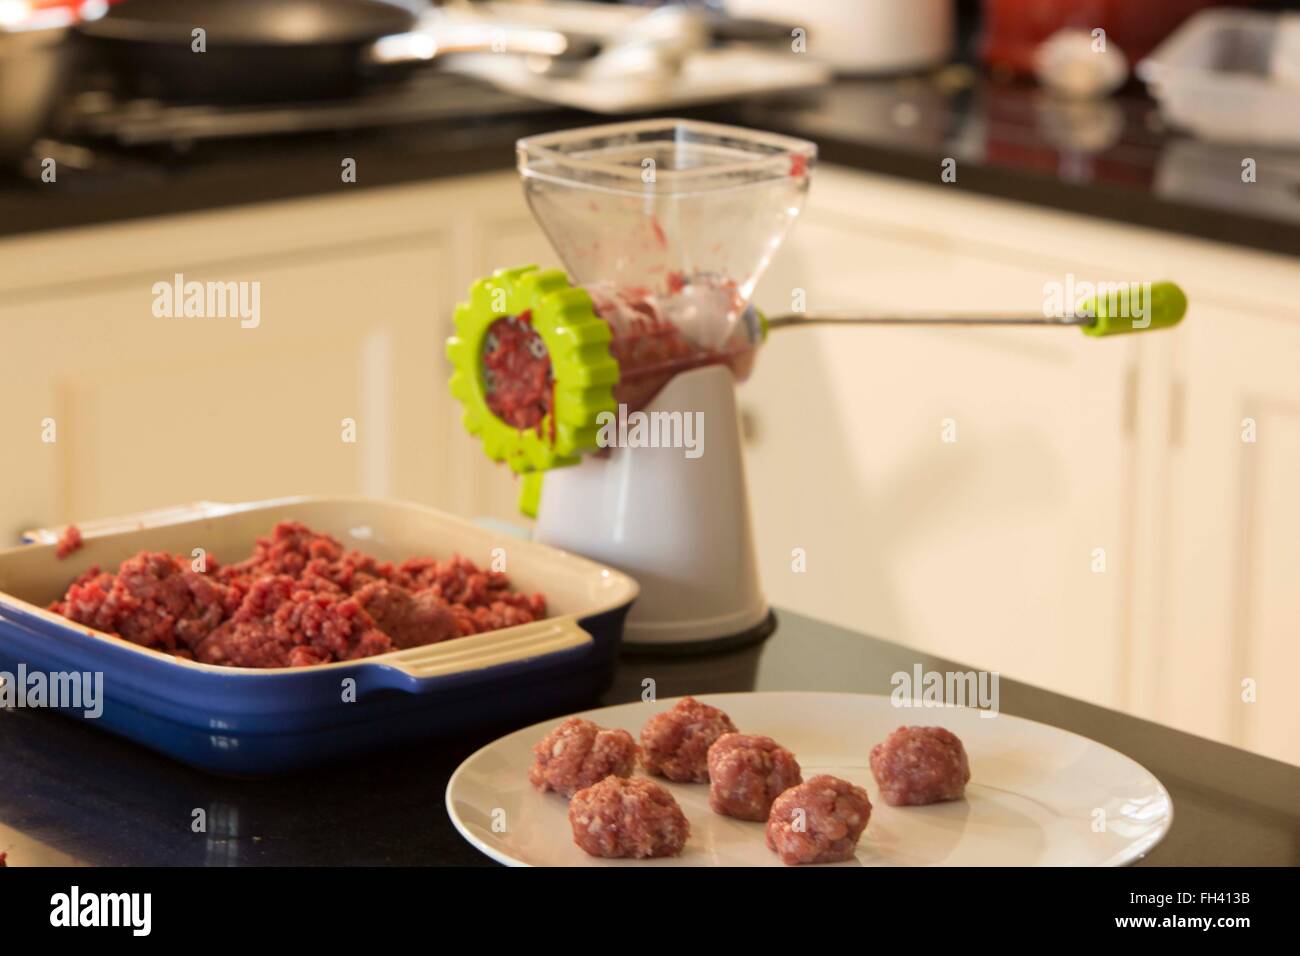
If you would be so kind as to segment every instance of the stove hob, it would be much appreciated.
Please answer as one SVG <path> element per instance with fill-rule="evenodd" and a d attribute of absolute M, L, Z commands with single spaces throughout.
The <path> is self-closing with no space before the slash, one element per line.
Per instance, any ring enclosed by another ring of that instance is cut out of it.
<path fill-rule="evenodd" d="M 171 104 L 154 100 L 124 99 L 105 89 L 90 88 L 71 96 L 60 118 L 59 138 L 108 140 L 122 146 L 170 144 L 182 150 L 199 141 L 387 127 L 477 117 L 535 113 L 554 110 L 553 106 L 494 89 L 482 82 L 439 71 L 424 71 L 398 83 L 374 88 L 358 96 L 340 100 L 240 105 Z"/>

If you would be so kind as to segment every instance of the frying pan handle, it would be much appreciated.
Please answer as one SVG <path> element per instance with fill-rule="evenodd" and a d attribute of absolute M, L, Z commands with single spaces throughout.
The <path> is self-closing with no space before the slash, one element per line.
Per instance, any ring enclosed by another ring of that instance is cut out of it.
<path fill-rule="evenodd" d="M 580 54 L 576 46 L 564 33 L 538 28 L 481 24 L 435 25 L 421 30 L 381 37 L 367 50 L 366 57 L 373 64 L 381 65 L 426 62 L 446 54 L 473 52 L 488 52 L 541 55 L 555 58 Z"/>
<path fill-rule="evenodd" d="M 579 626 L 575 617 L 562 617 L 543 620 L 502 631 L 490 632 L 400 651 L 375 666 L 372 676 L 378 686 L 394 687 L 412 692 L 421 692 L 425 681 L 584 647 L 595 644 L 592 636 Z"/>

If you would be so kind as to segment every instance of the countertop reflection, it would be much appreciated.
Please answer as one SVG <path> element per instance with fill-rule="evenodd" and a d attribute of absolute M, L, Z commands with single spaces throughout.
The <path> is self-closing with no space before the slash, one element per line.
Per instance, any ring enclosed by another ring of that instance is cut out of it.
<path fill-rule="evenodd" d="M 188 768 L 78 722 L 45 712 L 0 711 L 0 762 L 5 780 L 0 792 L 0 851 L 8 853 L 10 865 L 492 865 L 457 835 L 444 810 L 444 789 L 454 768 L 475 749 L 513 728 L 495 727 L 452 741 L 437 741 L 280 779 L 248 780 L 216 777 Z M 1164 782 L 1173 797 L 1176 818 L 1169 836 L 1144 862 L 1160 865 L 1295 865 L 1300 862 L 1300 769 L 1081 702 L 1003 679 L 1000 685 L 1001 711 L 1049 723 L 1101 741 L 1144 764 Z M 653 679 L 657 696 L 751 690 L 817 690 L 888 694 L 897 671 L 966 669 L 876 638 L 780 611 L 778 631 L 763 644 L 735 652 L 683 658 L 624 657 L 604 704 L 640 699 L 645 680 Z"/>

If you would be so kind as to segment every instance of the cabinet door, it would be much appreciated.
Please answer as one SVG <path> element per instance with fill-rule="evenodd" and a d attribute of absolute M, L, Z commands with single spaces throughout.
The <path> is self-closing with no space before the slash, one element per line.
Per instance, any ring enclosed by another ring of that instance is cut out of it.
<path fill-rule="evenodd" d="M 1122 339 L 1093 341 L 1070 329 L 810 328 L 774 331 L 741 398 L 750 420 L 749 472 L 765 587 L 775 603 L 1099 703 L 1119 705 L 1124 695 L 1126 571 L 1131 560 L 1123 492 L 1130 461 L 1126 401 L 1130 344 Z M 1045 282 L 1063 280 L 1069 264 L 990 251 L 933 229 L 899 227 L 870 219 L 871 197 L 835 179 L 810 206 L 761 285 L 756 301 L 768 312 L 784 311 L 802 293 L 809 311 L 1034 311 L 1042 308 Z M 791 570 L 794 548 L 806 551 L 806 572 Z"/>
<path fill-rule="evenodd" d="M 1171 455 L 1169 500 L 1157 560 L 1166 564 L 1161 604 L 1165 612 L 1152 638 L 1149 667 L 1153 710 L 1181 727 L 1294 763 L 1300 763 L 1300 711 L 1292 680 L 1300 665 L 1300 391 L 1300 311 L 1252 309 L 1239 302 L 1204 302 L 1181 338 L 1174 362 L 1172 426 L 1167 436 Z"/>
<path fill-rule="evenodd" d="M 5 361 L 0 440 L 18 467 L 9 470 L 0 509 L 0 541 L 11 542 L 19 529 L 200 498 L 239 499 L 314 492 L 360 492 L 429 501 L 462 514 L 518 518 L 516 481 L 508 470 L 486 461 L 478 442 L 465 434 L 459 408 L 448 393 L 444 342 L 452 330 L 452 311 L 472 281 L 498 267 L 531 262 L 556 264 L 543 235 L 533 222 L 513 172 L 312 199 L 25 237 L 0 242 L 0 353 Z M 233 320 L 165 319 L 152 315 L 152 285 L 179 272 L 189 281 L 258 281 L 261 295 L 261 327 L 241 330 Z M 356 442 L 344 441 L 344 419 L 356 421 Z"/>
<path fill-rule="evenodd" d="M 444 253 L 437 239 L 313 253 L 307 261 L 291 256 L 196 266 L 185 270 L 186 281 L 256 281 L 260 297 L 260 324 L 245 329 L 238 318 L 155 317 L 152 285 L 168 276 L 132 275 L 106 280 L 74 293 L 0 306 L 0 326 L 7 354 L 28 356 L 19 379 L 6 382 L 5 445 L 19 467 L 7 470 L 14 493 L 6 503 L 6 532 L 26 522 L 54 523 L 141 510 L 198 499 L 249 500 L 291 494 L 359 493 L 437 501 L 442 454 L 433 435 L 439 405 L 451 405 L 436 371 L 440 327 L 429 312 L 443 293 L 437 267 Z M 46 443 L 45 420 L 53 421 L 56 441 Z"/>

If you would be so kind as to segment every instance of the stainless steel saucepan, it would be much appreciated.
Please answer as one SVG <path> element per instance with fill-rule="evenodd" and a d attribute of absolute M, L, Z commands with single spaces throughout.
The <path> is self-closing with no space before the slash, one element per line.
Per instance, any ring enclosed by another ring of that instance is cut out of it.
<path fill-rule="evenodd" d="M 45 129 L 65 75 L 68 52 L 69 28 L 78 15 L 73 8 L 62 7 L 36 11 L 23 2 L 0 5 L 0 166 L 10 166 L 24 159 L 31 144 Z"/>

